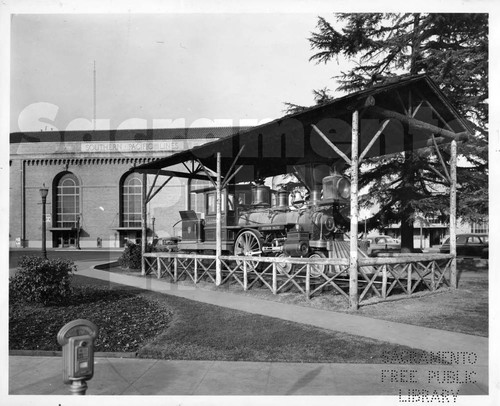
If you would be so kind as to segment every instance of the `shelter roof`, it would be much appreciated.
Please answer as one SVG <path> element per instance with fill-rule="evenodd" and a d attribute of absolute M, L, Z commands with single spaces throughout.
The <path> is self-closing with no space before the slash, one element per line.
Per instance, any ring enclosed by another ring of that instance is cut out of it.
<path fill-rule="evenodd" d="M 396 77 L 380 85 L 376 85 L 292 115 L 288 115 L 268 123 L 238 132 L 230 136 L 135 167 L 136 171 L 150 173 L 181 163 L 195 160 L 211 170 L 216 171 L 216 153 L 221 152 L 221 171 L 224 175 L 231 167 L 241 148 L 244 147 L 238 159 L 238 165 L 243 165 L 234 182 L 239 182 L 294 172 L 294 168 L 312 165 L 330 167 L 344 164 L 342 153 L 349 157 L 351 153 L 352 121 L 352 111 L 359 110 L 359 149 L 360 153 L 371 144 L 365 157 L 373 157 L 413 150 L 432 145 L 433 133 L 441 142 L 453 139 L 465 139 L 471 131 L 466 121 L 460 116 L 434 82 L 425 75 Z M 334 151 L 314 127 L 340 150 L 341 154 Z M 379 137 L 373 137 L 379 131 Z"/>

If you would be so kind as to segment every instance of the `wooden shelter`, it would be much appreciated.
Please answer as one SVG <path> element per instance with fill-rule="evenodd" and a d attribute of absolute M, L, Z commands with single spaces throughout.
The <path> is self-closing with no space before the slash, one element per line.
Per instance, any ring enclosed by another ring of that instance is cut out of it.
<path fill-rule="evenodd" d="M 143 174 L 143 235 L 146 235 L 146 203 L 154 197 L 153 189 L 159 176 L 166 176 L 165 184 L 173 177 L 207 180 L 213 182 L 217 192 L 217 214 L 221 214 L 221 191 L 229 182 L 238 183 L 288 173 L 296 173 L 304 177 L 311 173 L 307 168 L 316 167 L 348 169 L 351 177 L 350 222 L 349 295 L 351 308 L 357 308 L 359 303 L 358 282 L 358 168 L 363 159 L 415 150 L 426 147 L 433 147 L 443 166 L 443 173 L 439 174 L 450 183 L 450 213 L 451 261 L 451 285 L 457 287 L 456 266 L 456 168 L 457 142 L 466 141 L 471 131 L 467 123 L 457 112 L 432 80 L 425 75 L 397 77 L 386 82 L 295 114 L 287 116 L 210 143 L 138 166 L 134 170 Z M 218 241 L 216 253 L 216 284 L 221 282 L 220 261 L 221 253 L 220 226 L 217 231 Z M 438 145 L 451 142 L 451 158 L 448 169 L 439 151 Z M 146 181 L 146 174 L 156 175 L 148 193 Z M 172 165 L 183 165 L 184 171 L 172 170 Z M 144 255 L 146 242 L 142 238 Z"/>

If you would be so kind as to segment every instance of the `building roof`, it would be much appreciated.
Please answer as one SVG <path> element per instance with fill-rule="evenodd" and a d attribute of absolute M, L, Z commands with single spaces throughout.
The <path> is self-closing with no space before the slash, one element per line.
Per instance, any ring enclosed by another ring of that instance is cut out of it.
<path fill-rule="evenodd" d="M 456 134 L 472 133 L 467 122 L 462 118 L 431 79 L 424 75 L 397 77 L 388 82 L 334 100 L 247 130 L 242 130 L 228 137 L 215 141 L 136 167 L 136 171 L 152 173 L 186 161 L 197 161 L 212 170 L 216 171 L 216 154 L 220 151 L 222 158 L 222 174 L 227 173 L 239 151 L 244 147 L 238 159 L 238 164 L 243 166 L 233 181 L 240 182 L 292 172 L 294 168 L 314 165 L 327 167 L 344 164 L 343 158 L 329 146 L 313 127 L 317 128 L 347 157 L 351 156 L 352 114 L 354 110 L 360 111 L 359 150 L 360 154 L 370 144 L 366 157 L 373 157 L 397 153 L 411 149 L 415 150 L 431 145 L 433 132 L 438 136 L 446 133 L 447 139 L 454 138 Z M 390 116 L 392 116 L 379 137 L 372 142 L 381 125 Z M 421 127 L 433 125 L 434 131 Z"/>
<path fill-rule="evenodd" d="M 138 129 L 82 131 L 50 131 L 28 132 L 19 132 L 11 133 L 10 138 L 10 143 L 53 142 L 100 142 L 105 141 L 109 142 L 122 141 L 138 141 L 173 140 L 177 139 L 181 140 L 194 139 L 217 139 L 227 137 L 241 130 L 250 127 L 204 127 L 202 128 L 178 128 L 156 129 Z"/>

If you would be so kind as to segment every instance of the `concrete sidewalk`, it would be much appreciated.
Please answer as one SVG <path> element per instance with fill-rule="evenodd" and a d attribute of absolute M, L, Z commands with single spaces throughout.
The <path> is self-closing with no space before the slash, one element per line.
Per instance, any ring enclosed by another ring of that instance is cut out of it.
<path fill-rule="evenodd" d="M 167 395 L 171 396 L 194 395 L 315 395 L 400 396 L 400 391 L 405 400 L 411 390 L 426 391 L 430 394 L 437 393 L 439 401 L 453 401 L 453 394 L 463 395 L 487 395 L 487 367 L 428 365 L 346 364 L 310 363 L 232 362 L 220 361 L 175 361 L 140 359 L 95 357 L 95 375 L 88 383 L 87 395 Z M 39 357 L 11 356 L 9 360 L 9 395 L 69 395 L 69 385 L 62 384 L 61 357 Z M 445 371 L 451 371 L 454 377 L 452 382 L 443 383 Z"/>

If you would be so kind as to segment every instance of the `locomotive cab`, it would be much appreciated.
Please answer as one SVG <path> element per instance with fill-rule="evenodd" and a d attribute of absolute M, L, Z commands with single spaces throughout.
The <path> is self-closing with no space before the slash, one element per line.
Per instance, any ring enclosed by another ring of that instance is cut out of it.
<path fill-rule="evenodd" d="M 196 211 L 192 210 L 180 211 L 182 230 L 182 240 L 179 244 L 179 248 L 184 251 L 213 251 L 216 241 L 216 192 L 213 187 L 196 189 L 191 192 L 194 196 L 193 200 Z M 222 248 L 225 251 L 232 251 L 234 240 L 237 232 L 240 228 L 238 225 L 238 215 L 239 211 L 249 207 L 252 200 L 252 191 L 250 185 L 231 185 L 228 189 L 224 189 L 221 194 L 221 206 Z"/>

